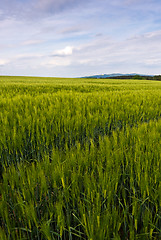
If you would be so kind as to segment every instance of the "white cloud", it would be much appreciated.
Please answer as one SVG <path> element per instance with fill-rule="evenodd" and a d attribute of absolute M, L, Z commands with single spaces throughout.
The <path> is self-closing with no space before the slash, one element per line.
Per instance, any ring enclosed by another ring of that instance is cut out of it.
<path fill-rule="evenodd" d="M 3 66 L 9 63 L 10 61 L 6 59 L 0 59 L 0 66 Z"/>
<path fill-rule="evenodd" d="M 58 56 L 63 57 L 72 55 L 74 48 L 73 46 L 66 46 L 65 48 L 55 51 L 52 56 L 55 57 L 60 57 Z"/>
<path fill-rule="evenodd" d="M 72 55 L 73 49 L 73 47 L 69 46 L 68 46 L 63 49 L 58 51 L 57 53 L 61 55 L 67 55 L 65 56 L 69 55 Z"/>

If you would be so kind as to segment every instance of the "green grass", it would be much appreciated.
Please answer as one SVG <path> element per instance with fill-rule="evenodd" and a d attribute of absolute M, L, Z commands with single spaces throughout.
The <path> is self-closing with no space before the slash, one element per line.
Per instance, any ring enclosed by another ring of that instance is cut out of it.
<path fill-rule="evenodd" d="M 61 240 L 86 239 L 90 240 L 119 239 L 161 239 L 161 94 L 161 83 L 157 81 L 135 80 L 85 79 L 70 79 L 15 77 L 0 77 L 0 172 L 1 176 L 0 187 L 0 239 L 34 239 L 41 240 L 50 239 Z"/>

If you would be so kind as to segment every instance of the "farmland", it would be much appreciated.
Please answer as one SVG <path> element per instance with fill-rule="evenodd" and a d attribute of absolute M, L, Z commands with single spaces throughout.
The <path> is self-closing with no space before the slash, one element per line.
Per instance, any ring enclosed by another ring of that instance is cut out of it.
<path fill-rule="evenodd" d="M 0 76 L 0 223 L 0 239 L 65 240 L 86 239 L 90 240 L 121 239 L 161 239 L 161 82 L 144 80 L 80 79 L 42 78 L 24 77 L 6 77 Z"/>

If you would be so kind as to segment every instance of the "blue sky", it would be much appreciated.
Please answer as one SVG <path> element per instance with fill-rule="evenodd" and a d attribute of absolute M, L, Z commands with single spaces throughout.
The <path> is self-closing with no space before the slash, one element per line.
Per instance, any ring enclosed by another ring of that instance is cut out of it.
<path fill-rule="evenodd" d="M 110 1 L 106 0 L 11 0 L 0 1 L 0 75 L 48 76 L 63 77 L 75 77 L 106 73 L 128 73 L 157 74 L 161 74 L 161 2 L 158 0 L 117 0 Z"/>

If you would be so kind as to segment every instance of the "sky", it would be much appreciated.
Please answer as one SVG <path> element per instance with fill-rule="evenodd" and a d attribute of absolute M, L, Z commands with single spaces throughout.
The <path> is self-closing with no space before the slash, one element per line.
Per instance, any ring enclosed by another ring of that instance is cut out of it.
<path fill-rule="evenodd" d="M 96 74 L 121 73 L 161 74 L 161 0 L 69 0 L 0 0 L 0 75 L 33 76 L 60 77 L 75 77 L 88 76 Z"/>

